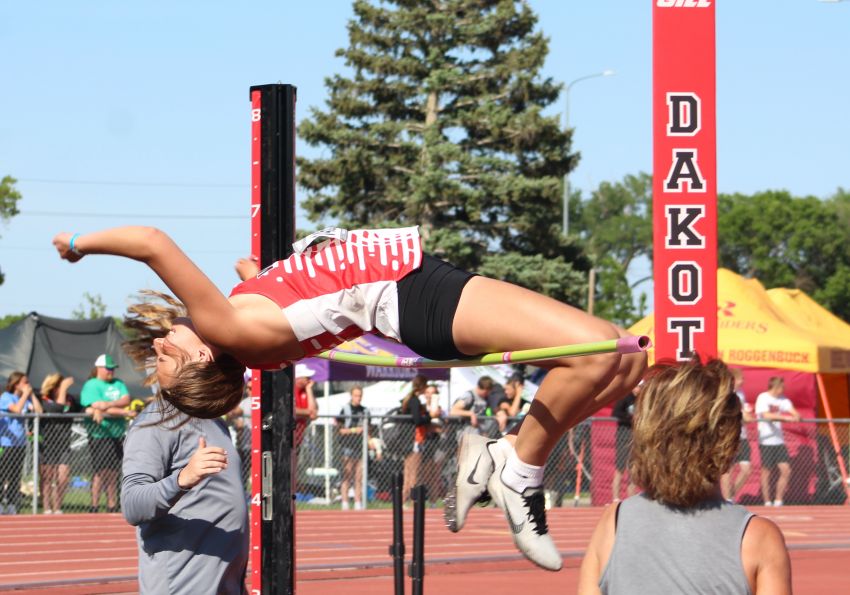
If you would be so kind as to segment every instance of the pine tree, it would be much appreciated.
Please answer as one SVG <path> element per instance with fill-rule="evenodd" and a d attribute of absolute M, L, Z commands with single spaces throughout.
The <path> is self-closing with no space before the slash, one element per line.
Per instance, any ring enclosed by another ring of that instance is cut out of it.
<path fill-rule="evenodd" d="M 299 125 L 299 136 L 310 145 L 325 148 L 328 157 L 299 160 L 299 185 L 309 193 L 304 206 L 312 220 L 330 216 L 346 226 L 420 225 L 427 250 L 465 268 L 495 274 L 573 303 L 583 300 L 585 276 L 577 271 L 590 267 L 579 246 L 560 235 L 562 177 L 578 158 L 569 153 L 570 135 L 559 128 L 558 116 L 546 116 L 541 112 L 557 99 L 562 85 L 539 76 L 548 49 L 547 39 L 535 29 L 538 20 L 526 3 L 510 0 L 355 0 L 348 47 L 337 51 L 351 71 L 350 78 L 338 74 L 327 79 L 327 112 L 313 107 L 310 117 Z"/>

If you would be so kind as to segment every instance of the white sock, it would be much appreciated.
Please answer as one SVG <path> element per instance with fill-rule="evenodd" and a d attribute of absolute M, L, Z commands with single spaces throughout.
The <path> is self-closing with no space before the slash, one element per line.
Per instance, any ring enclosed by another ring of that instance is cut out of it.
<path fill-rule="evenodd" d="M 501 476 L 503 483 L 518 493 L 522 494 L 527 487 L 542 487 L 544 471 L 544 466 L 531 465 L 523 462 L 519 459 L 515 451 L 512 451 L 508 458 Z"/>
<path fill-rule="evenodd" d="M 497 448 L 499 448 L 504 457 L 507 459 L 516 452 L 515 451 L 513 444 L 504 437 L 499 439 L 495 443 Z"/>

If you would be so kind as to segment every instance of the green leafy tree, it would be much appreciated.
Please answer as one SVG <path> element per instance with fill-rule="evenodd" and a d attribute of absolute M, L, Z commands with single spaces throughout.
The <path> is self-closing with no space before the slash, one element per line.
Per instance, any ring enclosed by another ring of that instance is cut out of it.
<path fill-rule="evenodd" d="M 85 291 L 83 298 L 83 303 L 73 310 L 71 318 L 81 320 L 102 318 L 106 316 L 106 306 L 99 294 L 92 295 Z"/>
<path fill-rule="evenodd" d="M 766 191 L 749 196 L 737 194 L 718 196 L 718 258 L 720 264 L 746 276 L 759 279 L 766 287 L 795 287 L 811 293 L 822 287 L 841 262 L 848 262 L 847 233 L 838 223 L 834 205 L 814 197 L 795 198 L 786 191 Z"/>
<path fill-rule="evenodd" d="M 850 306 L 848 302 L 850 283 L 850 233 L 847 226 L 848 205 L 846 193 L 840 191 L 833 199 L 823 200 L 813 197 L 795 197 L 786 191 L 765 191 L 750 196 L 738 194 L 718 196 L 718 263 L 748 277 L 756 278 L 767 287 L 790 287 L 802 289 L 835 314 L 845 319 L 850 319 Z"/>
<path fill-rule="evenodd" d="M 572 227 L 584 244 L 587 255 L 592 260 L 597 277 L 594 312 L 598 316 L 629 326 L 645 314 L 646 294 L 640 294 L 635 304 L 634 288 L 629 281 L 630 268 L 639 257 L 652 258 L 652 177 L 645 173 L 627 176 L 619 183 L 604 182 L 585 200 L 571 200 L 572 210 L 571 215 Z"/>
<path fill-rule="evenodd" d="M 839 188 L 833 196 L 829 200 L 834 209 L 840 225 L 845 229 L 850 230 L 850 193 L 842 188 Z"/>
<path fill-rule="evenodd" d="M 28 316 L 25 312 L 20 314 L 14 314 L 6 315 L 0 318 L 0 329 L 4 329 L 21 320 L 22 320 Z"/>
<path fill-rule="evenodd" d="M 9 222 L 11 218 L 19 214 L 17 206 L 18 202 L 22 197 L 20 193 L 15 187 L 17 180 L 12 177 L 7 175 L 0 179 L 0 219 L 4 224 Z M 0 285 L 2 285 L 5 277 L 0 269 Z"/>
<path fill-rule="evenodd" d="M 558 119 L 542 112 L 557 99 L 561 86 L 539 74 L 548 50 L 548 40 L 535 29 L 537 18 L 526 3 L 513 0 L 387 0 L 379 4 L 355 0 L 348 47 L 337 51 L 352 74 L 327 77 L 327 110 L 315 108 L 299 127 L 299 134 L 309 145 L 323 148 L 323 157 L 299 160 L 299 183 L 308 193 L 304 206 L 313 221 L 330 216 L 346 226 L 420 225 L 428 250 L 466 268 L 494 271 L 552 295 L 566 298 L 564 287 L 574 282 L 574 269 L 588 266 L 576 242 L 562 238 L 559 230 L 562 177 L 578 157 L 569 153 L 570 135 L 560 129 Z M 544 272 L 514 270 L 538 265 L 538 257 L 554 261 Z"/>
<path fill-rule="evenodd" d="M 827 279 L 823 287 L 819 288 L 813 293 L 812 297 L 831 312 L 846 321 L 850 321 L 850 286 L 850 266 L 844 263 L 840 263 L 835 272 Z"/>

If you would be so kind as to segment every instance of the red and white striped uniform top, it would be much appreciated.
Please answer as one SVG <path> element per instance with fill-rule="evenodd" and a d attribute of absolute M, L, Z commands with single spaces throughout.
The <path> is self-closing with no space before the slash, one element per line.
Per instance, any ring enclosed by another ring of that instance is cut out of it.
<path fill-rule="evenodd" d="M 307 357 L 312 356 L 368 332 L 376 332 L 388 338 L 400 341 L 398 302 L 396 283 L 408 274 L 421 266 L 422 252 L 418 227 L 345 231 L 338 228 L 327 228 L 293 244 L 295 252 L 287 259 L 273 263 L 253 278 L 238 284 L 230 294 L 258 294 L 269 298 L 281 307 Z M 291 362 L 269 362 L 263 368 L 283 368 Z"/>

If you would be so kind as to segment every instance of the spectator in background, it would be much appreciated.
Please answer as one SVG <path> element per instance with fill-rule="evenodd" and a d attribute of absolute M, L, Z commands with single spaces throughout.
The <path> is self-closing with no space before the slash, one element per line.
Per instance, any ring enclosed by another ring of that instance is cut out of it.
<path fill-rule="evenodd" d="M 427 408 L 420 397 L 424 397 L 424 393 L 427 386 L 427 379 L 421 375 L 416 375 L 411 382 L 411 390 L 402 400 L 400 411 L 401 415 L 410 415 L 413 429 L 412 440 L 407 442 L 410 451 L 405 455 L 403 473 L 403 500 L 406 504 L 410 497 L 410 490 L 418 484 L 424 444 L 431 425 L 431 419 Z"/>
<path fill-rule="evenodd" d="M 499 383 L 494 380 L 487 396 L 487 407 L 485 411 L 485 416 L 494 418 L 492 420 L 488 420 L 491 431 L 498 431 L 498 435 L 501 436 L 507 431 L 507 415 L 506 410 L 510 402 L 507 396 L 504 387 Z M 495 421 L 495 429 L 492 428 Z"/>
<path fill-rule="evenodd" d="M 162 400 L 157 400 L 146 407 L 129 430 L 124 451 L 122 486 L 122 509 L 127 522 L 137 527 L 139 592 L 143 595 L 158 595 L 162 593 L 240 595 L 247 593 L 245 582 L 249 543 L 247 506 L 238 455 L 222 419 L 192 419 L 166 405 L 163 416 Z"/>
<path fill-rule="evenodd" d="M 743 372 L 738 368 L 731 369 L 734 380 L 734 391 L 741 403 L 742 415 L 742 420 L 740 438 L 740 445 L 733 465 L 721 478 L 721 487 L 725 498 L 734 503 L 739 492 L 751 474 L 751 449 L 747 437 L 746 424 L 755 421 L 756 417 L 753 413 L 753 407 L 747 402 L 742 388 L 744 381 Z M 733 481 L 733 474 L 736 464 L 738 468 L 737 475 Z"/>
<path fill-rule="evenodd" d="M 617 419 L 617 425 L 615 439 L 615 467 L 612 485 L 612 501 L 620 502 L 622 477 L 628 469 L 629 459 L 632 443 L 632 423 L 634 412 L 636 396 L 640 394 L 641 384 L 639 383 L 632 392 L 615 404 L 612 410 L 612 416 Z M 635 489 L 630 477 L 627 489 L 627 496 L 633 496 Z"/>
<path fill-rule="evenodd" d="M 125 408 L 132 402 L 125 383 L 115 377 L 116 364 L 109 354 L 101 354 L 95 361 L 95 376 L 87 380 L 81 389 L 80 404 L 92 417 L 86 424 L 94 473 L 91 488 L 92 501 L 90 512 L 98 512 L 101 492 L 105 487 L 107 508 L 107 512 L 118 512 L 117 487 L 123 452 L 123 440 L 126 430 Z"/>
<path fill-rule="evenodd" d="M 304 437 L 309 423 L 318 417 L 318 409 L 313 390 L 315 382 L 311 379 L 317 372 L 305 364 L 298 363 L 295 367 L 294 393 L 295 419 L 296 423 L 294 435 L 294 445 L 297 454 Z"/>
<path fill-rule="evenodd" d="M 504 425 L 500 420 L 500 433 L 504 435 L 514 428 L 507 429 L 511 419 L 526 414 L 531 402 L 524 399 L 524 379 L 522 375 L 518 373 L 513 373 L 506 381 L 504 385 L 504 390 L 505 398 L 500 405 L 500 410 L 504 416 Z"/>
<path fill-rule="evenodd" d="M 438 387 L 434 384 L 428 384 L 424 391 L 424 400 L 433 424 L 434 423 L 440 425 L 442 422 L 443 411 L 440 402 Z"/>
<path fill-rule="evenodd" d="M 368 412 L 362 404 L 363 388 L 355 385 L 350 391 L 350 402 L 346 404 L 340 412 L 340 416 L 336 419 L 342 458 L 343 470 L 340 488 L 342 510 L 349 510 L 349 490 L 353 485 L 354 491 L 354 510 L 363 510 L 362 489 L 363 466 L 362 461 L 363 443 L 363 421 Z"/>
<path fill-rule="evenodd" d="M 781 595 L 791 594 L 790 561 L 781 531 L 772 521 L 752 515 L 743 507 L 726 502 L 719 487 L 720 477 L 733 463 L 740 438 L 741 415 L 739 398 L 731 392 L 733 379 L 726 366 L 717 359 L 703 365 L 696 359 L 677 366 L 657 367 L 649 373 L 636 402 L 631 467 L 632 476 L 644 492 L 607 508 L 595 529 L 581 567 L 578 592 L 582 595 L 603 593 L 607 595 L 657 593 L 745 593 Z"/>
<path fill-rule="evenodd" d="M 62 514 L 62 504 L 70 478 L 70 450 L 72 418 L 69 416 L 63 419 L 55 417 L 46 417 L 41 420 L 40 428 L 41 434 L 44 438 L 40 443 L 40 486 L 43 502 L 43 510 L 45 514 Z M 67 393 L 75 380 L 71 377 L 64 377 L 58 373 L 47 375 L 41 386 L 41 402 L 44 413 L 56 415 L 81 412 L 81 406 Z"/>
<path fill-rule="evenodd" d="M 525 391 L 525 381 L 523 375 L 518 373 L 513 373 L 505 382 L 504 388 L 507 399 L 507 405 L 506 410 L 510 418 L 526 414 L 531 402 L 531 397 L 526 398 Z"/>
<path fill-rule="evenodd" d="M 443 411 L 439 401 L 439 388 L 433 384 L 428 384 L 424 390 L 422 399 L 431 423 L 426 433 L 424 442 L 422 446 L 421 481 L 426 487 L 428 500 L 434 503 L 444 496 L 444 488 L 442 480 L 440 463 L 444 460 L 445 452 L 440 448 L 442 435 L 444 428 L 442 417 Z"/>
<path fill-rule="evenodd" d="M 779 376 L 769 378 L 767 391 L 758 395 L 755 406 L 755 412 L 758 419 L 759 447 L 761 462 L 761 490 L 765 506 L 783 506 L 784 497 L 790 478 L 791 471 L 788 452 L 785 443 L 782 422 L 800 422 L 800 416 L 789 399 L 784 394 L 784 380 Z M 771 501 L 770 494 L 771 473 L 774 468 L 778 469 L 779 475 L 776 482 L 775 497 Z"/>
<path fill-rule="evenodd" d="M 488 398 L 493 388 L 494 382 L 490 376 L 480 376 L 475 387 L 458 397 L 452 405 L 450 416 L 460 418 L 467 421 L 469 425 L 464 427 L 461 433 L 488 435 L 489 424 L 482 422 L 488 408 Z"/>
<path fill-rule="evenodd" d="M 22 470 L 26 451 L 27 433 L 26 419 L 4 415 L 0 415 L 0 467 L 0 490 L 2 497 L 0 501 L 0 514 L 16 514 L 20 506 L 20 486 Z M 33 390 L 26 373 L 15 371 L 10 374 L 4 392 L 0 397 L 0 414 L 9 414 L 18 415 L 26 413 L 42 413 L 42 407 Z"/>

